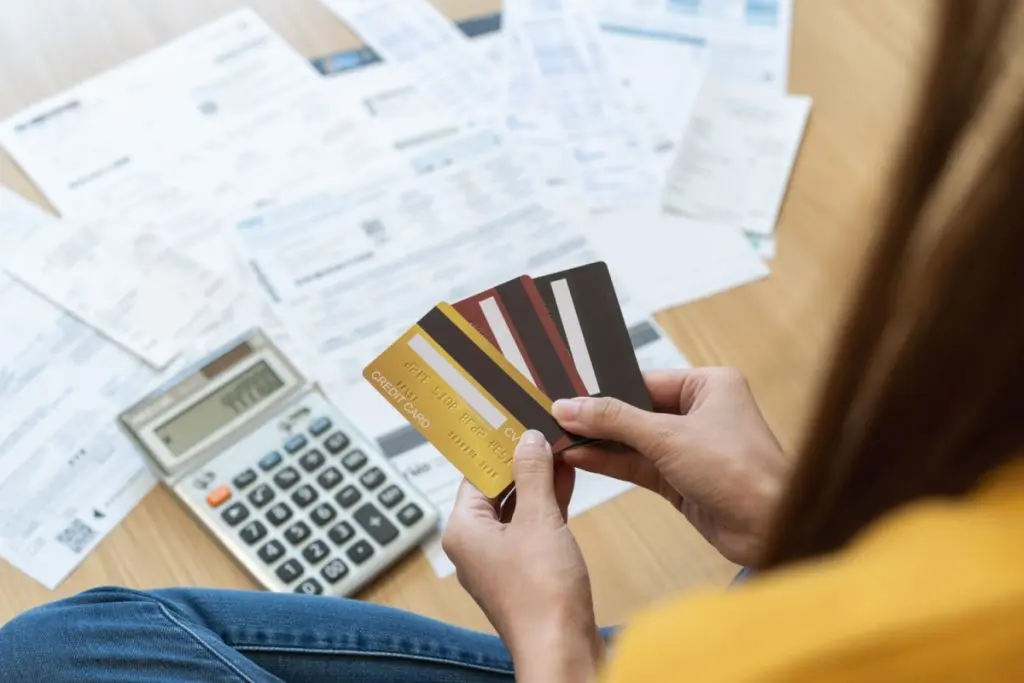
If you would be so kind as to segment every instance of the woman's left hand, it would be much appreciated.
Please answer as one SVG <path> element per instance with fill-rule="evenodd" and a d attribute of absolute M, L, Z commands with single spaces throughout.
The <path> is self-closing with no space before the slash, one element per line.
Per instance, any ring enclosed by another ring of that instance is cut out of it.
<path fill-rule="evenodd" d="M 443 538 L 443 547 L 457 568 L 459 581 L 478 603 L 511 652 L 519 681 L 561 681 L 593 679 L 604 645 L 595 620 L 589 574 L 578 544 L 566 524 L 567 509 L 575 481 L 574 468 L 555 463 L 550 446 L 539 432 L 531 431 L 524 433 L 514 455 L 515 495 L 511 521 L 505 521 L 509 513 L 464 480 Z"/>

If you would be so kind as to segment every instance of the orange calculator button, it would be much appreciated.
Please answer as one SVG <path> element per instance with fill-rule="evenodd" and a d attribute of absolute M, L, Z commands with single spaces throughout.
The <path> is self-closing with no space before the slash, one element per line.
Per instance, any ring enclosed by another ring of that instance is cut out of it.
<path fill-rule="evenodd" d="M 230 499 L 232 495 L 231 489 L 226 486 L 222 486 L 210 493 L 207 497 L 207 502 L 210 506 L 215 508 L 218 507 Z"/>

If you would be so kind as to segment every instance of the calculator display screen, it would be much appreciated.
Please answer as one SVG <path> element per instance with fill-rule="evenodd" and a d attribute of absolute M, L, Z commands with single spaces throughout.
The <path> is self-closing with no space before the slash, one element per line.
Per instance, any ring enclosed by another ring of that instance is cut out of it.
<path fill-rule="evenodd" d="M 284 386 L 284 382 L 272 369 L 266 361 L 261 361 L 224 385 L 216 391 L 154 430 L 156 435 L 174 456 L 180 456 L 210 435 L 260 404 L 263 400 Z"/>

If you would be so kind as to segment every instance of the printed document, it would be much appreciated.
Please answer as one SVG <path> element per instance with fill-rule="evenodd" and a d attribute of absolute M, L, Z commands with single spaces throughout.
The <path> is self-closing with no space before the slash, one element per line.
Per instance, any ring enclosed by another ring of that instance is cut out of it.
<path fill-rule="evenodd" d="M 726 225 L 756 235 L 767 236 L 773 233 L 811 109 L 811 99 L 805 96 L 780 96 L 717 85 L 709 81 L 702 90 L 694 109 L 693 116 L 666 181 L 664 204 L 666 208 L 692 220 Z"/>
<path fill-rule="evenodd" d="M 134 507 L 154 485 L 154 478 L 127 439 L 114 428 L 116 413 L 144 392 L 157 377 L 152 369 L 104 337 L 2 273 L 0 277 L 0 391 L 0 435 L 0 555 L 48 587 L 53 589 Z M 8 263 L 19 245 L 35 234 L 61 231 L 59 222 L 19 196 L 0 187 L 0 236 Z"/>
<path fill-rule="evenodd" d="M 504 17 L 505 55 L 509 76 L 508 103 L 513 112 L 522 105 L 527 118 L 546 111 L 576 163 L 579 180 L 592 212 L 612 210 L 641 200 L 656 187 L 656 179 L 649 175 L 646 156 L 649 145 L 618 75 L 601 42 L 597 23 L 590 11 L 543 0 L 516 0 L 506 3 Z"/>
<path fill-rule="evenodd" d="M 185 349 L 203 346 L 202 341 L 212 329 L 217 333 L 223 315 L 236 303 L 240 294 L 227 279 L 197 263 L 155 234 L 118 229 L 110 225 L 63 225 L 60 229 L 42 231 L 17 251 L 17 257 L 8 261 L 7 271 L 24 284 L 158 369 L 164 368 Z"/>
<path fill-rule="evenodd" d="M 793 0 L 602 0 L 598 13 L 602 28 L 620 33 L 656 34 L 676 40 L 683 39 L 705 52 L 711 79 L 717 81 L 761 88 L 781 95 L 787 91 L 793 8 Z"/>
<path fill-rule="evenodd" d="M 500 91 L 500 79 L 496 78 L 492 68 L 470 45 L 461 32 L 427 0 L 321 0 L 324 4 L 355 31 L 369 45 L 387 61 L 407 71 L 434 102 L 465 119 L 481 122 L 491 121 L 498 113 L 495 109 Z"/>

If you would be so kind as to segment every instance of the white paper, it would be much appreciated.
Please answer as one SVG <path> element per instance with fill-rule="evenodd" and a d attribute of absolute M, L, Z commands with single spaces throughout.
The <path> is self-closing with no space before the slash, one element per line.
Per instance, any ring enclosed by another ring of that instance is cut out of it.
<path fill-rule="evenodd" d="M 390 63 L 409 72 L 423 92 L 441 106 L 467 120 L 487 121 L 493 118 L 498 101 L 499 83 L 488 64 L 472 49 L 463 34 L 442 14 L 426 0 L 322 0 L 324 4 L 350 26 L 365 42 Z"/>
<path fill-rule="evenodd" d="M 700 299 L 767 276 L 771 273 L 742 233 L 717 225 L 700 223 L 662 212 L 656 207 L 623 211 L 594 217 L 587 222 L 586 233 L 589 240 L 609 264 L 617 279 L 623 283 L 629 292 L 633 292 L 646 310 L 659 311 Z"/>
<path fill-rule="evenodd" d="M 595 17 L 583 7 L 541 0 L 516 0 L 506 3 L 504 16 L 505 56 L 510 74 L 508 100 L 513 113 L 521 106 L 527 119 L 545 110 L 557 125 L 558 132 L 576 164 L 580 183 L 592 211 L 612 210 L 639 201 L 656 188 L 656 179 L 649 175 L 645 157 L 649 147 L 618 73 L 602 46 Z"/>
<path fill-rule="evenodd" d="M 78 219 L 111 218 L 126 230 L 150 230 L 216 268 L 225 261 L 225 253 L 215 243 L 227 217 L 291 186 L 299 187 L 332 175 L 338 178 L 364 177 L 389 164 L 389 151 L 371 118 L 356 102 L 325 90 L 323 80 L 311 65 L 250 10 L 239 10 L 149 53 L 12 116 L 0 125 L 0 140 L 63 216 Z"/>
<path fill-rule="evenodd" d="M 793 7 L 791 0 L 605 0 L 598 11 L 602 28 L 631 32 L 656 32 L 686 40 L 705 51 L 712 80 L 758 87 L 783 95 L 787 88 Z"/>
<path fill-rule="evenodd" d="M 238 300 L 239 294 L 226 279 L 195 262 L 156 235 L 99 225 L 65 225 L 59 230 L 45 231 L 17 251 L 17 257 L 7 264 L 7 271 L 23 283 L 158 369 L 162 369 L 186 349 L 201 346 L 206 334 Z"/>
<path fill-rule="evenodd" d="M 0 389 L 0 519 L 0 555 L 50 588 L 54 588 L 153 487 L 154 479 L 128 440 L 113 427 L 117 412 L 143 393 L 157 377 L 148 366 L 6 275 L 0 274 Z M 63 229 L 56 220 L 16 195 L 0 187 L 0 240 L 5 246 L 5 261 L 16 257 L 17 246 L 35 234 Z"/>
<path fill-rule="evenodd" d="M 811 99 L 805 96 L 781 96 L 720 86 L 709 81 L 704 87 L 694 109 L 693 116 L 666 182 L 664 202 L 666 208 L 693 220 L 727 225 L 744 232 L 769 236 L 774 230 L 811 107 Z"/>

